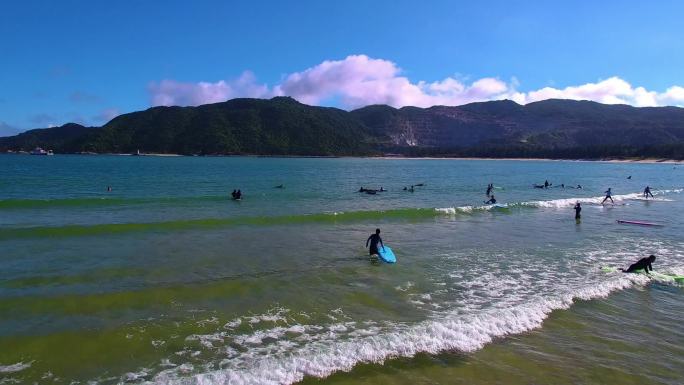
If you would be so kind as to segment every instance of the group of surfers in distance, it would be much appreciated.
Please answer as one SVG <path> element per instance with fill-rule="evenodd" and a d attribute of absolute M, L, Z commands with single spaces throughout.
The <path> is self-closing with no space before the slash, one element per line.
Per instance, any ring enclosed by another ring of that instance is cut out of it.
<path fill-rule="evenodd" d="M 422 187 L 426 185 L 424 183 L 420 183 L 418 184 L 412 185 L 409 187 L 403 187 L 403 191 L 414 192 L 415 192 L 415 187 Z"/>
<path fill-rule="evenodd" d="M 374 195 L 378 193 L 379 192 L 383 192 L 387 191 L 382 186 L 378 189 L 369 189 L 362 187 L 357 191 L 360 193 L 365 193 L 370 195 Z"/>
<path fill-rule="evenodd" d="M 563 183 L 560 184 L 555 186 L 547 180 L 545 180 L 544 184 L 533 184 L 534 189 L 535 188 L 542 189 L 546 189 L 555 187 L 564 188 L 562 189 L 566 188 L 583 189 L 582 185 L 578 184 L 577 186 L 567 186 Z"/>
<path fill-rule="evenodd" d="M 380 192 L 384 192 L 388 191 L 381 186 L 379 189 L 371 189 L 362 187 L 357 191 L 360 193 L 364 193 L 372 195 L 378 194 L 376 193 Z M 415 187 L 421 187 L 425 186 L 425 183 L 420 183 L 418 184 L 412 185 L 409 187 L 403 187 L 403 191 L 413 192 L 415 191 Z"/>
<path fill-rule="evenodd" d="M 231 194 L 233 200 L 240 200 L 242 199 L 242 195 L 241 190 L 237 189 L 238 190 L 233 190 Z"/>

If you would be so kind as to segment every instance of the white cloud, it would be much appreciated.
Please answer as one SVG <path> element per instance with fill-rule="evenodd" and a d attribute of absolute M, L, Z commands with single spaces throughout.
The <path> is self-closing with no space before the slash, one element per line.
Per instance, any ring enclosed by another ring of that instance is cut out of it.
<path fill-rule="evenodd" d="M 221 80 L 215 83 L 203 82 L 196 83 L 182 82 L 171 80 L 163 80 L 158 83 L 151 83 L 149 86 L 149 91 L 151 95 L 151 104 L 154 106 L 164 106 L 177 105 L 186 106 L 220 102 L 237 97 L 268 97 L 270 93 L 267 86 L 257 84 L 254 76 L 250 71 L 245 71 L 240 77 L 234 80 L 228 81 Z"/>
<path fill-rule="evenodd" d="M 305 70 L 286 75 L 280 83 L 271 87 L 258 83 L 251 72 L 245 72 L 237 79 L 230 81 L 188 83 L 166 80 L 151 84 L 149 88 L 153 105 L 195 105 L 218 102 L 237 97 L 268 97 L 286 94 L 306 104 L 334 104 L 350 109 L 372 104 L 386 104 L 397 107 L 408 106 L 458 105 L 479 101 L 510 99 L 522 104 L 553 98 L 595 101 L 610 104 L 628 104 L 636 106 L 684 105 L 684 87 L 674 85 L 662 93 L 632 85 L 617 76 L 596 82 L 562 88 L 547 87 L 526 92 L 518 91 L 519 83 L 514 77 L 509 83 L 493 77 L 483 78 L 468 82 L 451 77 L 431 82 L 422 81 L 414 82 L 402 75 L 402 70 L 392 61 L 371 58 L 365 55 L 351 55 L 342 60 L 328 60 Z"/>

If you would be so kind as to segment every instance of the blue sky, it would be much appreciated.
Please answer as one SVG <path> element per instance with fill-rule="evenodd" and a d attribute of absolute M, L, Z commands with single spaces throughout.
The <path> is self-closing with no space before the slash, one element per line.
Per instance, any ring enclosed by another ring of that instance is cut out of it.
<path fill-rule="evenodd" d="M 240 96 L 261 97 L 290 94 L 303 102 L 352 108 L 371 103 L 402 105 L 460 104 L 472 101 L 508 98 L 524 103 L 553 96 L 638 105 L 684 105 L 684 1 L 511 1 L 480 2 L 432 1 L 289 1 L 140 1 L 5 1 L 0 16 L 0 135 L 72 121 L 99 126 L 117 114 L 164 104 L 192 105 Z"/>

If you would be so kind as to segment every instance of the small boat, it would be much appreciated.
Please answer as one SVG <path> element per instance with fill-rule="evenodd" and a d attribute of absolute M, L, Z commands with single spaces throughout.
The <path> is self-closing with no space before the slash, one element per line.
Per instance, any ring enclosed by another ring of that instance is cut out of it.
<path fill-rule="evenodd" d="M 29 153 L 32 155 L 54 155 L 53 151 L 51 150 L 46 151 L 40 147 L 37 147 Z"/>

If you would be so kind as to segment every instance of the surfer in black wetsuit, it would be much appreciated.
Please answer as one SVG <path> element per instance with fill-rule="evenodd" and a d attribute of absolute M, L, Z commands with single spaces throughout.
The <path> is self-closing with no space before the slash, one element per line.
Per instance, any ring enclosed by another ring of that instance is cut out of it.
<path fill-rule="evenodd" d="M 651 192 L 650 186 L 646 186 L 643 193 L 644 198 L 648 198 L 649 194 L 652 198 L 654 198 L 653 194 Z"/>
<path fill-rule="evenodd" d="M 497 201 L 496 200 L 493 194 L 492 194 L 490 198 L 490 200 L 486 201 L 485 204 L 496 204 Z"/>
<path fill-rule="evenodd" d="M 642 269 L 647 273 L 649 273 L 649 269 L 653 272 L 652 264 L 656 259 L 656 255 L 650 255 L 649 257 L 641 259 L 635 263 L 629 266 L 627 270 L 620 268 L 622 272 L 628 273 L 632 273 Z"/>
<path fill-rule="evenodd" d="M 493 184 L 488 184 L 488 186 L 486 192 L 486 196 L 489 197 L 491 193 L 493 188 Z"/>
<path fill-rule="evenodd" d="M 544 187 L 544 188 L 548 188 L 551 184 L 547 181 L 549 180 L 545 180 Z"/>
<path fill-rule="evenodd" d="M 605 192 L 606 195 L 604 199 L 601 204 L 604 204 L 609 198 L 611 201 L 611 203 L 615 203 L 614 202 L 612 198 L 612 193 L 611 188 L 607 188 L 609 189 Z"/>
<path fill-rule="evenodd" d="M 575 206 L 574 205 L 575 214 L 575 218 L 576 220 L 580 220 L 581 218 L 581 214 L 580 214 L 582 209 L 580 203 L 581 202 L 577 202 Z"/>
<path fill-rule="evenodd" d="M 382 247 L 384 251 L 384 245 L 380 236 L 380 229 L 376 229 L 375 233 L 370 235 L 366 242 L 366 247 L 368 247 L 370 243 L 369 251 L 369 255 L 379 255 L 378 244 L 379 243 Z"/>

